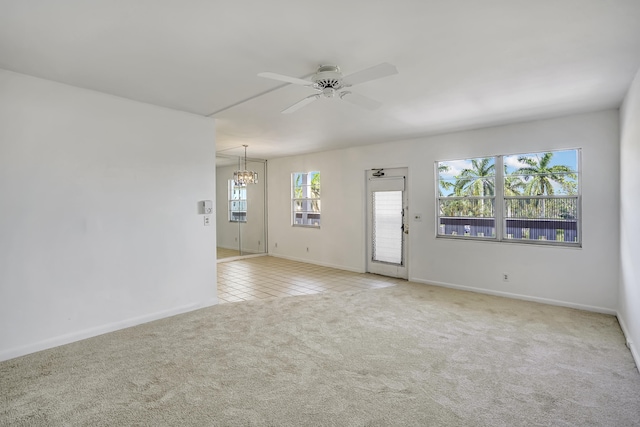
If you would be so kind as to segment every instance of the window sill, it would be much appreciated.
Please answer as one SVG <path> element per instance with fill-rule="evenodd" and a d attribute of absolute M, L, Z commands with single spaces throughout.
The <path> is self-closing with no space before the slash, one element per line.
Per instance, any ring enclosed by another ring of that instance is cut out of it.
<path fill-rule="evenodd" d="M 531 245 L 543 247 L 557 247 L 579 249 L 583 248 L 581 242 L 567 242 L 547 240 L 519 239 L 498 239 L 494 237 L 482 237 L 458 235 L 442 235 L 438 234 L 435 239 L 454 240 L 460 240 L 482 242 L 507 243 L 508 244 L 518 244 Z"/>

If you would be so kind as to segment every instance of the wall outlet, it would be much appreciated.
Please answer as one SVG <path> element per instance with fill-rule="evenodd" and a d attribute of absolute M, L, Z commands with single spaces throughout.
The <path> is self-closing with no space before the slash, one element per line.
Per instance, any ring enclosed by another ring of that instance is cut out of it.
<path fill-rule="evenodd" d="M 502 273 L 502 278 L 503 282 L 509 282 L 509 273 Z"/>
<path fill-rule="evenodd" d="M 210 216 L 209 215 L 205 215 L 204 218 L 204 226 L 210 226 L 211 224 L 210 220 Z"/>
<path fill-rule="evenodd" d="M 278 243 L 276 242 L 274 245 L 275 249 L 276 248 L 278 247 Z"/>

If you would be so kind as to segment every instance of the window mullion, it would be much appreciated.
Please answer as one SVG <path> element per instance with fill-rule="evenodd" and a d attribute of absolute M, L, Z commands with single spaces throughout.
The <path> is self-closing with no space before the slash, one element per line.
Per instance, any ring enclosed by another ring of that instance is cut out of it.
<path fill-rule="evenodd" d="M 506 217 L 504 209 L 504 169 L 503 156 L 496 156 L 494 161 L 496 174 L 495 190 L 494 194 L 495 196 L 495 208 L 494 212 L 495 216 L 496 240 L 500 241 L 503 240 L 503 235 L 506 225 Z"/>

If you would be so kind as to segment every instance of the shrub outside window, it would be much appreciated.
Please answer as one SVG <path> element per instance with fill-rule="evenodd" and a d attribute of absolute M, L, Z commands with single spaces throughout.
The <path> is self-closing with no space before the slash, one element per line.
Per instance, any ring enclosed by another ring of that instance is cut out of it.
<path fill-rule="evenodd" d="M 320 180 L 320 172 L 316 171 L 310 172 L 300 172 L 292 174 L 292 225 L 297 226 L 320 227 L 321 219 Z"/>
<path fill-rule="evenodd" d="M 548 244 L 581 245 L 579 170 L 580 149 L 572 149 L 471 159 L 436 162 L 438 189 L 438 225 L 437 236 L 442 237 L 461 237 Z"/>

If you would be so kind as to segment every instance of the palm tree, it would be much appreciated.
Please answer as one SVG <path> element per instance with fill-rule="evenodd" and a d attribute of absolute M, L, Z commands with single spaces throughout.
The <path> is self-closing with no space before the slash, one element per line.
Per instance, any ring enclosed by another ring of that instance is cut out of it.
<path fill-rule="evenodd" d="M 463 196 L 478 196 L 480 197 L 493 196 L 495 189 L 495 165 L 492 158 L 471 159 L 472 167 L 463 169 L 457 177 L 454 186 L 454 191 L 456 195 Z"/>
<path fill-rule="evenodd" d="M 441 180 L 439 179 L 438 188 L 438 194 L 440 197 L 443 196 L 442 191 L 442 189 L 449 190 L 453 189 L 453 184 L 447 181 Z M 438 167 L 438 179 L 439 177 L 440 179 L 440 174 L 448 172 L 450 169 L 449 165 L 443 164 L 439 164 Z"/>
<path fill-rule="evenodd" d="M 523 175 L 524 184 L 524 194 L 531 196 L 535 196 L 554 195 L 555 191 L 554 187 L 554 183 L 560 186 L 572 195 L 574 186 L 573 181 L 567 181 L 567 178 L 575 179 L 577 174 L 569 167 L 565 165 L 550 165 L 554 153 L 546 152 L 541 157 L 537 155 L 533 158 L 522 156 L 518 157 L 518 161 L 526 165 L 515 171 L 514 174 Z M 541 201 L 540 217 L 544 217 L 545 213 L 545 201 L 542 197 Z"/>
<path fill-rule="evenodd" d="M 311 184 L 310 188 L 312 200 L 312 208 L 314 212 L 319 212 L 320 208 L 318 202 L 320 195 L 320 172 L 316 172 L 311 180 Z"/>
<path fill-rule="evenodd" d="M 294 192 L 294 199 L 310 199 L 311 205 L 313 211 L 319 211 L 318 199 L 320 198 L 320 172 L 314 172 L 310 182 L 307 181 L 311 173 L 299 173 L 295 175 Z M 305 186 L 309 190 L 305 192 Z"/>
<path fill-rule="evenodd" d="M 506 164 L 504 167 L 504 196 L 518 196 L 522 195 L 522 191 L 525 187 L 525 183 L 519 175 L 513 174 L 508 174 L 508 167 Z"/>
<path fill-rule="evenodd" d="M 520 176 L 508 173 L 508 166 L 504 164 L 504 196 L 520 196 L 525 186 L 525 182 L 523 180 Z M 512 199 L 506 199 L 505 202 L 507 210 L 507 218 L 511 217 L 513 212 Z"/>
<path fill-rule="evenodd" d="M 492 158 L 471 159 L 471 168 L 464 168 L 456 177 L 456 181 L 454 185 L 454 194 L 457 196 L 467 196 L 482 197 L 493 196 L 495 192 L 495 165 Z M 487 215 L 492 216 L 492 212 L 485 212 L 485 200 L 480 198 L 480 207 L 479 212 L 475 212 L 476 215 L 483 216 Z"/>

